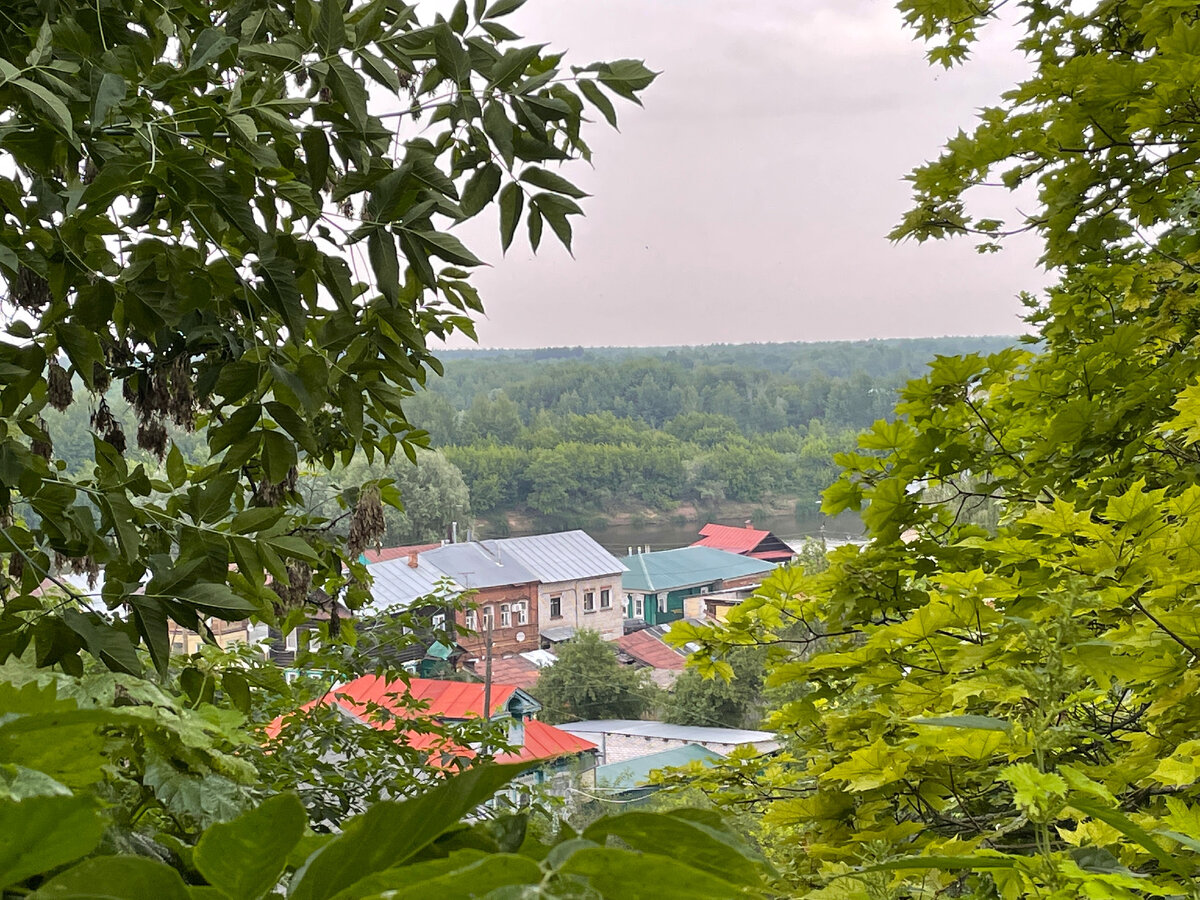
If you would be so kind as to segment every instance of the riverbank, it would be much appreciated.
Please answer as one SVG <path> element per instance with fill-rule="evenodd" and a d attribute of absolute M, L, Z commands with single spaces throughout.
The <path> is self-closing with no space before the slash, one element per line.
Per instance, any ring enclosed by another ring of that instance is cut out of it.
<path fill-rule="evenodd" d="M 843 514 L 836 517 L 824 516 L 815 508 L 796 513 L 797 499 L 782 497 L 759 503 L 726 503 L 700 506 L 686 503 L 664 510 L 634 510 L 611 514 L 582 514 L 575 520 L 552 521 L 512 511 L 499 521 L 474 523 L 474 536 L 481 539 L 534 534 L 577 528 L 584 530 L 612 553 L 623 556 L 630 548 L 641 547 L 657 550 L 685 546 L 697 540 L 699 529 L 708 521 L 742 528 L 749 521 L 752 527 L 771 531 L 787 543 L 798 544 L 809 538 L 823 536 L 833 544 L 855 539 L 862 535 L 862 523 L 856 514 Z"/>

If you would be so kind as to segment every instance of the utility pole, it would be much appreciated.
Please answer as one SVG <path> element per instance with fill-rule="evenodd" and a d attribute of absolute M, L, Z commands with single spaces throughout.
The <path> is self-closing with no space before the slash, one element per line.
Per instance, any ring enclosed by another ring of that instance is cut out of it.
<path fill-rule="evenodd" d="M 492 618 L 490 615 L 485 623 L 485 672 L 484 695 L 484 708 L 485 728 L 490 729 L 490 719 L 492 676 L 492 656 L 493 652 L 492 627 Z M 483 750 L 486 755 L 488 747 L 485 739 Z"/>

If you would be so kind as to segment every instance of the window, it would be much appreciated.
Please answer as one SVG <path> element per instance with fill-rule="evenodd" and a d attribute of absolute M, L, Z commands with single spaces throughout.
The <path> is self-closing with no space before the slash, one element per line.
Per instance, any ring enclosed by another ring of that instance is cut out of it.
<path fill-rule="evenodd" d="M 511 609 L 509 604 L 505 603 L 500 605 L 500 628 L 510 628 L 512 624 Z"/>
<path fill-rule="evenodd" d="M 585 613 L 590 613 L 595 612 L 595 594 L 591 591 L 586 591 L 583 595 L 583 609 Z"/>
<path fill-rule="evenodd" d="M 561 596 L 554 596 L 550 598 L 550 617 L 553 619 L 562 617 Z"/>
<path fill-rule="evenodd" d="M 662 597 L 658 598 L 657 603 L 658 613 L 666 613 L 668 610 L 668 603 L 667 596 L 663 595 Z"/>
<path fill-rule="evenodd" d="M 482 612 L 483 629 L 485 632 L 491 630 L 494 626 L 495 620 L 493 607 L 489 606 L 484 606 Z"/>
<path fill-rule="evenodd" d="M 600 591 L 600 605 L 601 609 L 610 609 L 612 606 L 611 590 L 606 588 Z"/>
<path fill-rule="evenodd" d="M 516 616 L 516 621 L 517 625 L 523 626 L 528 624 L 528 604 L 524 600 L 513 605 Z"/>
<path fill-rule="evenodd" d="M 299 633 L 298 629 L 294 629 L 285 636 L 285 651 L 298 652 L 299 648 Z"/>
<path fill-rule="evenodd" d="M 465 614 L 465 626 L 468 630 L 475 631 L 478 629 L 477 620 L 477 611 L 474 609 L 468 609 Z"/>
<path fill-rule="evenodd" d="M 640 596 L 633 600 L 633 608 L 634 618 L 644 618 L 645 613 L 644 608 L 644 597 Z"/>

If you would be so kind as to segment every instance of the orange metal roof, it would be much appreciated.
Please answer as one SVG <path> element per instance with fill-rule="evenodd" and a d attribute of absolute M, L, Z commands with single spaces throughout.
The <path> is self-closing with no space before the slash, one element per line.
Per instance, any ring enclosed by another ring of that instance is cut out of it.
<path fill-rule="evenodd" d="M 691 546 L 704 546 L 736 553 L 743 554 L 753 551 L 770 533 L 769 531 L 707 523 L 700 531 L 701 539 Z"/>
<path fill-rule="evenodd" d="M 413 678 L 407 686 L 400 680 L 389 682 L 377 676 L 369 675 L 355 680 L 325 696 L 319 702 L 336 705 L 379 730 L 395 730 L 397 720 L 417 715 L 427 715 L 443 719 L 462 719 L 479 716 L 483 706 L 484 684 Z M 596 749 L 596 744 L 536 720 L 529 720 L 524 723 L 525 740 L 519 752 L 499 755 L 495 759 L 501 762 L 546 760 Z M 439 735 L 413 731 L 399 730 L 396 739 L 418 749 L 468 757 L 476 755 L 471 748 L 459 746 Z M 503 710 L 517 687 L 510 684 L 492 684 L 491 703 L 493 715 Z M 379 706 L 388 710 L 397 718 L 382 722 L 366 715 L 368 706 Z M 404 695 L 428 704 L 427 708 L 416 711 L 398 699 Z M 276 737 L 282 729 L 283 716 L 266 727 L 269 737 Z M 305 710 L 312 708 L 315 702 L 304 705 Z"/>

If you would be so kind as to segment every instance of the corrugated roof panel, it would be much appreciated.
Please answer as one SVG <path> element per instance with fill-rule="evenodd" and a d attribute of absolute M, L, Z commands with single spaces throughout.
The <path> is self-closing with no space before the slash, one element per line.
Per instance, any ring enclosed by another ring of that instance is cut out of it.
<path fill-rule="evenodd" d="M 368 570 L 373 580 L 371 591 L 373 599 L 371 609 L 376 611 L 392 606 L 409 606 L 417 599 L 447 591 L 458 594 L 463 589 L 443 571 L 430 564 L 426 558 L 427 554 L 421 554 L 418 558 L 418 564 L 415 568 L 410 566 L 408 557 L 400 558 L 369 565 Z"/>
<path fill-rule="evenodd" d="M 746 527 L 740 528 L 712 523 L 708 523 L 699 531 L 703 538 L 693 543 L 693 546 L 706 546 L 741 554 L 749 553 L 770 534 L 770 532 Z"/>
<path fill-rule="evenodd" d="M 697 744 L 688 744 L 683 746 L 616 763 L 610 763 L 596 768 L 594 772 L 597 787 L 628 788 L 650 784 L 650 775 L 653 771 L 670 767 L 683 766 L 697 760 L 710 767 L 716 760 L 725 758 L 720 754 Z"/>
<path fill-rule="evenodd" d="M 581 530 L 525 536 L 496 540 L 495 544 L 515 557 L 544 583 L 552 583 L 599 577 L 619 575 L 626 570 L 621 561 Z"/>
<path fill-rule="evenodd" d="M 702 584 L 754 575 L 765 575 L 775 568 L 775 564 L 708 547 L 691 546 L 675 549 L 633 555 L 622 560 L 630 570 L 622 577 L 622 589 L 646 592 L 669 591 Z"/>
<path fill-rule="evenodd" d="M 657 721 L 635 720 L 590 720 L 565 724 L 560 728 L 579 734 L 621 734 L 700 743 L 724 743 L 729 744 L 758 743 L 773 743 L 779 741 L 775 733 L 755 730 L 717 727 L 675 725 Z"/>
<path fill-rule="evenodd" d="M 485 588 L 534 583 L 541 580 L 523 565 L 518 558 L 501 547 L 497 541 L 485 541 L 445 545 L 421 554 L 420 561 L 428 563 L 450 576 L 456 582 L 470 589 Z"/>

